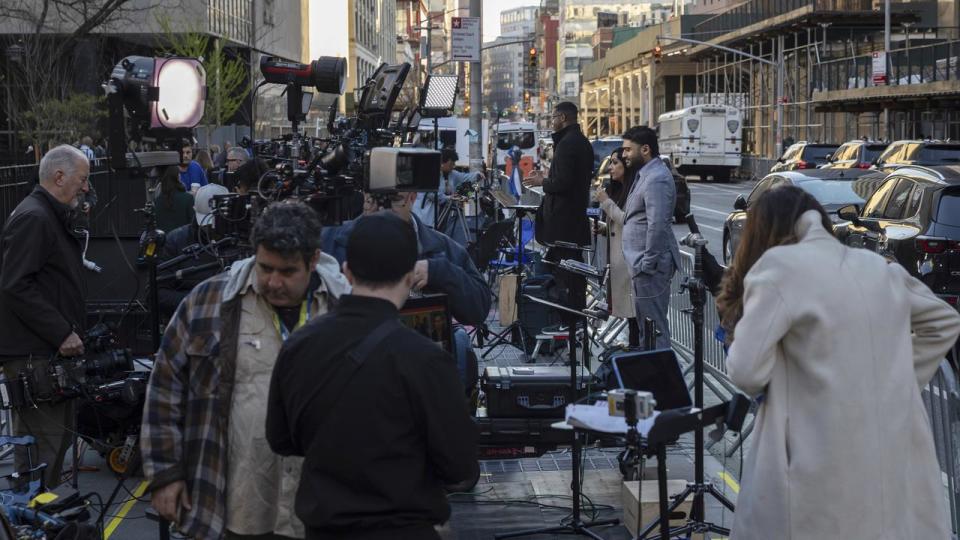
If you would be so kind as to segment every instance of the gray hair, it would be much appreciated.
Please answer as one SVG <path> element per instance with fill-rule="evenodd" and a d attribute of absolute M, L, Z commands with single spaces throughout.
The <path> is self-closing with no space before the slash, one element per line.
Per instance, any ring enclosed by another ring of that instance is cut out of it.
<path fill-rule="evenodd" d="M 243 163 L 246 163 L 249 159 L 249 155 L 245 149 L 241 147 L 232 147 L 228 153 L 228 159 L 242 159 Z"/>
<path fill-rule="evenodd" d="M 72 172 L 82 163 L 87 162 L 87 157 L 82 151 L 71 145 L 63 144 L 52 149 L 44 155 L 40 162 L 38 173 L 39 179 L 41 183 L 46 183 L 52 181 L 57 170 L 61 170 L 65 172 Z"/>

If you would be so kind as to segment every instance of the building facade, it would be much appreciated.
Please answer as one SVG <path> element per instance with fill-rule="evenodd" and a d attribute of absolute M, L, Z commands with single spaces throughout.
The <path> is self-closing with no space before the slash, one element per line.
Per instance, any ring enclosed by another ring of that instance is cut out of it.
<path fill-rule="evenodd" d="M 308 61 L 309 42 L 308 21 L 310 0 L 198 0 L 192 3 L 173 0 L 156 0 L 150 3 L 135 1 L 123 5 L 99 23 L 94 22 L 97 11 L 90 11 L 87 19 L 59 20 L 52 16 L 45 18 L 39 34 L 33 33 L 43 5 L 37 2 L 35 12 L 24 12 L 21 17 L 0 18 L 0 45 L 5 51 L 0 56 L 0 122 L 0 157 L 7 161 L 22 160 L 24 143 L 16 115 L 26 112 L 21 103 L 16 103 L 18 95 L 22 95 L 24 82 L 7 74 L 36 61 L 16 45 L 26 40 L 42 41 L 73 33 L 81 23 L 93 23 L 93 29 L 68 52 L 71 63 L 86 67 L 71 73 L 71 81 L 62 88 L 64 93 L 103 95 L 100 85 L 109 75 L 117 58 L 130 55 L 154 55 L 163 39 L 161 18 L 165 17 L 175 32 L 198 33 L 219 41 L 229 57 L 241 60 L 249 66 L 252 87 L 259 79 L 259 60 L 264 54 L 299 62 Z M 224 122 L 236 126 L 233 135 L 249 134 L 251 125 L 272 126 L 287 123 L 285 108 L 271 102 L 271 91 L 259 93 L 257 103 L 249 95 L 237 114 Z"/>
<path fill-rule="evenodd" d="M 535 48 L 535 39 L 538 20 L 538 7 L 521 7 L 502 11 L 500 15 L 500 36 L 493 42 L 485 44 L 486 49 L 483 53 L 484 68 L 484 97 L 486 110 L 495 113 L 508 111 L 512 114 L 531 114 L 539 102 L 538 68 L 530 65 L 529 50 Z"/>

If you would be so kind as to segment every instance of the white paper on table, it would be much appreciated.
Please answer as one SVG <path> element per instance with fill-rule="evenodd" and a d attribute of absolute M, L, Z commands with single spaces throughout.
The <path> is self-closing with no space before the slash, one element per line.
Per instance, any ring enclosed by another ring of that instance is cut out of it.
<path fill-rule="evenodd" d="M 573 427 L 607 433 L 623 434 L 627 433 L 629 427 L 626 422 L 626 417 L 610 416 L 607 401 L 599 401 L 593 405 L 567 405 L 565 417 L 567 423 Z M 652 416 L 638 421 L 637 429 L 642 437 L 646 437 L 660 412 L 655 410 Z"/>

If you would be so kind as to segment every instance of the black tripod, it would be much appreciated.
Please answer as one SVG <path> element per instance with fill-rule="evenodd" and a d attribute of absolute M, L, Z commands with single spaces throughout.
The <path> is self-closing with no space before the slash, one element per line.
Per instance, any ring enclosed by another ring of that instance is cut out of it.
<path fill-rule="evenodd" d="M 572 515 L 568 523 L 550 527 L 518 531 L 494 535 L 495 539 L 511 538 L 539 534 L 547 534 L 551 533 L 584 535 L 599 540 L 603 540 L 600 536 L 588 529 L 592 527 L 615 525 L 619 523 L 619 519 L 612 519 L 592 521 L 582 521 L 581 516 L 581 491 L 580 468 L 581 450 L 580 435 L 574 428 L 572 444 L 572 479 L 571 483 L 572 497 Z M 532 296 L 526 295 L 529 300 L 545 305 L 563 313 L 569 318 L 568 327 L 568 338 L 570 342 L 570 381 L 568 403 L 574 403 L 576 399 L 576 389 L 578 385 L 578 374 L 575 343 L 576 335 L 577 319 L 582 318 L 586 327 L 586 319 L 590 316 L 579 311 Z M 583 359 L 583 368 L 587 368 L 587 358 L 584 352 Z M 584 351 L 588 345 L 585 338 Z"/>
<path fill-rule="evenodd" d="M 519 335 L 522 352 L 527 355 L 526 338 L 520 317 L 520 311 L 522 296 L 522 285 L 524 253 L 524 247 L 522 233 L 522 220 L 524 213 L 536 211 L 538 207 L 530 205 L 516 205 L 505 208 L 514 210 L 516 225 L 516 257 L 513 272 L 516 278 L 514 300 L 515 318 L 509 325 L 493 336 L 493 340 L 487 346 L 481 358 L 485 358 L 491 353 L 493 349 L 501 344 L 510 344 L 516 346 L 510 336 L 515 330 Z"/>
<path fill-rule="evenodd" d="M 694 407 L 703 411 L 704 363 L 704 308 L 706 300 L 706 288 L 703 281 L 703 251 L 707 242 L 700 235 L 691 214 L 687 219 L 692 233 L 683 242 L 695 250 L 694 276 L 684 278 L 680 288 L 688 291 L 692 307 L 692 320 L 694 327 Z M 712 484 L 704 481 L 704 438 L 703 429 L 695 429 L 694 434 L 694 482 L 688 484 L 684 491 L 677 495 L 667 510 L 671 514 L 688 496 L 693 496 L 692 509 L 686 525 L 670 530 L 670 537 L 685 536 L 693 532 L 708 532 L 724 535 L 729 535 L 730 530 L 705 521 L 704 495 L 709 494 L 732 512 L 735 506 Z M 645 539 L 657 525 L 657 521 L 650 524 L 638 535 L 638 539 Z M 662 494 L 661 505 L 665 499 L 665 488 Z"/>

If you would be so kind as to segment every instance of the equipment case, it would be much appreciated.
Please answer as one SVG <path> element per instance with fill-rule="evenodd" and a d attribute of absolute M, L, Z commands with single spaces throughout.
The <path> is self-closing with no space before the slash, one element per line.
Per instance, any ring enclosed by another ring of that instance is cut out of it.
<path fill-rule="evenodd" d="M 534 366 L 489 366 L 485 368 L 481 382 L 481 388 L 486 396 L 487 416 L 491 418 L 550 418 L 563 419 L 565 415 L 565 407 L 568 403 L 570 379 L 570 368 L 562 366 Z M 574 389 L 577 400 L 586 395 L 588 384 L 594 384 L 593 374 L 582 367 L 578 367 L 577 387 Z"/>

